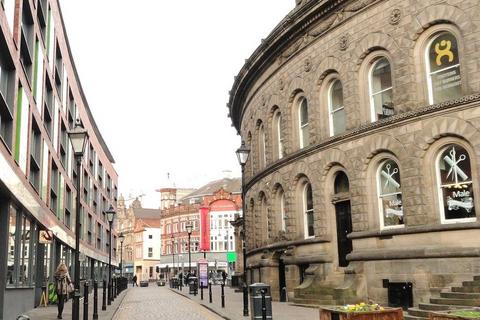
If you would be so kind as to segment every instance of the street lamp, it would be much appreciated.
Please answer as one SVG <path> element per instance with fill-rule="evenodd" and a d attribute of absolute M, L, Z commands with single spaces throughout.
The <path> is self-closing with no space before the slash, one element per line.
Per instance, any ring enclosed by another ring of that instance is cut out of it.
<path fill-rule="evenodd" d="M 172 264 L 173 272 L 173 276 L 175 276 L 175 238 L 172 234 L 171 236 L 171 240 L 172 252 Z"/>
<path fill-rule="evenodd" d="M 123 277 L 123 243 L 125 239 L 125 237 L 123 233 L 122 232 L 119 236 L 119 240 L 121 244 L 120 251 L 120 277 Z"/>
<path fill-rule="evenodd" d="M 191 275 L 191 236 L 193 228 L 193 226 L 190 221 L 188 223 L 186 226 L 186 230 L 188 234 L 188 245 L 189 263 L 189 275 Z"/>
<path fill-rule="evenodd" d="M 116 213 L 112 205 L 110 205 L 110 208 L 106 211 L 105 212 L 109 226 L 110 230 L 109 235 L 109 271 L 108 298 L 108 305 L 110 305 L 113 300 L 112 283 L 112 266 L 111 262 L 112 244 L 111 245 L 112 237 L 112 228 L 114 217 Z"/>
<path fill-rule="evenodd" d="M 243 316 L 249 316 L 248 305 L 248 299 L 247 276 L 246 274 L 247 270 L 247 265 L 246 242 L 246 223 L 245 200 L 245 166 L 247 162 L 250 153 L 250 149 L 246 146 L 244 141 L 242 140 L 240 148 L 236 152 L 239 163 L 241 165 L 242 175 L 242 202 L 243 224 L 243 247 L 242 251 L 243 255 Z"/>
<path fill-rule="evenodd" d="M 74 129 L 68 132 L 68 135 L 70 139 L 76 163 L 76 170 L 77 174 L 76 179 L 76 212 L 75 235 L 75 251 L 74 282 L 75 290 L 73 303 L 72 318 L 74 320 L 79 320 L 79 311 L 80 289 L 80 263 L 79 259 L 80 233 L 80 197 L 81 193 L 80 190 L 81 164 L 85 149 L 88 137 L 88 133 L 82 125 L 80 119 L 77 119 Z"/>

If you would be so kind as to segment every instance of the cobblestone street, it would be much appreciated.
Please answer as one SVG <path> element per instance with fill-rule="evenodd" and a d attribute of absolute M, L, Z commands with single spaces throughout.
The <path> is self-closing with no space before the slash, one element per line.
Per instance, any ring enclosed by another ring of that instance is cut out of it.
<path fill-rule="evenodd" d="M 169 290 L 167 288 L 150 285 L 149 287 L 143 288 L 129 288 L 127 294 L 113 319 L 116 320 L 156 319 L 169 320 L 217 320 L 222 319 L 198 304 Z"/>

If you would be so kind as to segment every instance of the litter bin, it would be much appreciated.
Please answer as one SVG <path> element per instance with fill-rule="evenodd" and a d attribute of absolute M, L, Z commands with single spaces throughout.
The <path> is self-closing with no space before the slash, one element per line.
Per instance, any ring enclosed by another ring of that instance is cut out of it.
<path fill-rule="evenodd" d="M 251 320 L 263 320 L 262 316 L 263 308 L 265 308 L 265 312 L 266 316 L 265 319 L 272 319 L 272 304 L 271 291 L 270 286 L 264 283 L 257 283 L 250 285 L 250 310 Z"/>
<path fill-rule="evenodd" d="M 198 277 L 190 276 L 188 280 L 189 288 L 189 294 L 196 294 L 198 281 L 197 278 Z"/>

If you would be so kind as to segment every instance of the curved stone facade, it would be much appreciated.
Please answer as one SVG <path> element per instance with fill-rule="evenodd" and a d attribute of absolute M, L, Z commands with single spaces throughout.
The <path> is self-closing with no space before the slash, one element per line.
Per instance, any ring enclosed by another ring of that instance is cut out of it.
<path fill-rule="evenodd" d="M 230 93 L 229 109 L 233 124 L 252 151 L 245 168 L 246 182 L 248 273 L 250 280 L 270 283 L 276 300 L 287 291 L 290 298 L 309 303 L 337 303 L 369 298 L 387 304 L 387 291 L 382 280 L 413 283 L 414 304 L 424 302 L 444 288 L 468 279 L 480 271 L 478 227 L 479 184 L 480 124 L 480 61 L 479 4 L 471 1 L 409 1 L 303 1 L 275 28 L 248 60 L 238 75 Z M 303 99 L 306 103 L 307 116 L 302 110 Z M 384 102 L 376 105 L 377 97 Z"/>

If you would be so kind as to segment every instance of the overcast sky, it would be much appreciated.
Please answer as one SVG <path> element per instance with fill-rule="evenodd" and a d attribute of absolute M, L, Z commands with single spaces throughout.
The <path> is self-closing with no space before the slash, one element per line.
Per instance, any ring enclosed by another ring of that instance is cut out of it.
<path fill-rule="evenodd" d="M 235 153 L 240 144 L 240 138 L 231 124 L 226 106 L 234 77 L 259 44 L 295 5 L 294 0 L 105 0 L 60 0 L 68 35 L 81 82 L 96 122 L 116 161 L 115 167 L 119 175 L 119 190 L 125 197 L 146 194 L 143 200 L 144 207 L 159 207 L 159 195 L 154 190 L 168 185 L 167 172 L 177 187 L 198 187 L 208 182 L 222 177 L 222 170 L 231 170 L 234 176 L 241 176 Z"/>

